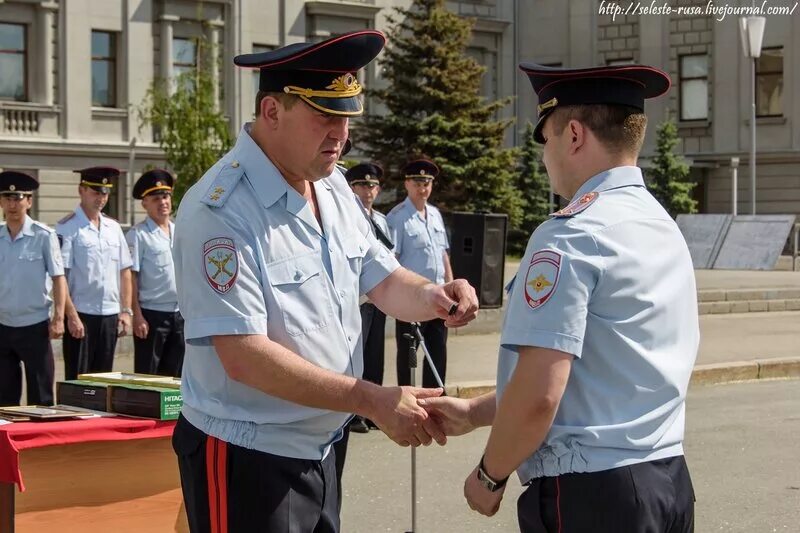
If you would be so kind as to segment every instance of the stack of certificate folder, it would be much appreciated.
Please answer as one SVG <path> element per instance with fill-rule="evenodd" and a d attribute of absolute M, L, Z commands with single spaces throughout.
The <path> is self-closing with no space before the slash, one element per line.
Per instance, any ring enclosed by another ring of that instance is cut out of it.
<path fill-rule="evenodd" d="M 57 400 L 59 404 L 74 406 L 124 415 L 162 420 L 173 420 L 178 418 L 182 405 L 182 398 L 180 388 L 180 379 L 173 377 L 118 372 L 82 374 L 76 380 L 57 382 Z"/>

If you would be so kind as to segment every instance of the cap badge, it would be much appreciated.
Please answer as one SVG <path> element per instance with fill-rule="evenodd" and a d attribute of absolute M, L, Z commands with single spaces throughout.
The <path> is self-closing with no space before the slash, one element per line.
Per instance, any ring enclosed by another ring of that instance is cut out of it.
<path fill-rule="evenodd" d="M 537 110 L 540 114 L 544 111 L 558 105 L 558 101 L 555 97 L 537 106 Z"/>
<path fill-rule="evenodd" d="M 9 190 L 11 191 L 15 191 L 16 190 L 16 186 L 12 184 L 12 185 L 9 186 Z"/>

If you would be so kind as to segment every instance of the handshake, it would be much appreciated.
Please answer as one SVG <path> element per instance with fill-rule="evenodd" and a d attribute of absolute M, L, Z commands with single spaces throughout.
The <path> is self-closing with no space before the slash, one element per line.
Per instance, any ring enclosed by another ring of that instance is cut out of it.
<path fill-rule="evenodd" d="M 387 436 L 401 446 L 412 446 L 429 445 L 434 440 L 440 445 L 446 445 L 447 436 L 455 436 L 467 433 L 476 427 L 470 419 L 470 401 L 461 399 L 441 396 L 444 392 L 442 388 L 430 389 L 405 386 L 401 387 L 383 387 L 375 385 L 370 387 L 365 406 L 364 413 L 359 413 L 373 421 Z"/>

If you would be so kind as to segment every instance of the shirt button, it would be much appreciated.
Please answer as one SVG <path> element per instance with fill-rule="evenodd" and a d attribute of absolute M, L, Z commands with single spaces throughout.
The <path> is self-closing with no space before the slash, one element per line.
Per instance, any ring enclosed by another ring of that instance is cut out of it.
<path fill-rule="evenodd" d="M 302 277 L 302 272 L 298 270 L 298 271 L 295 272 L 294 277 L 295 281 L 299 281 Z"/>
<path fill-rule="evenodd" d="M 347 340 L 350 341 L 351 341 L 352 337 L 349 335 L 348 334 Z"/>
<path fill-rule="evenodd" d="M 340 290 L 339 293 L 340 297 L 344 298 L 345 294 L 345 291 L 344 290 Z"/>

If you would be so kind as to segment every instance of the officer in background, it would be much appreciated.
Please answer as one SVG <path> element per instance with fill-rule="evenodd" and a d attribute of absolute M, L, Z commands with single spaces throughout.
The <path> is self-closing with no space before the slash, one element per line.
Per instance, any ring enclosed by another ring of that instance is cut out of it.
<path fill-rule="evenodd" d="M 102 213 L 112 189 L 121 172 L 113 167 L 91 167 L 76 171 L 82 177 L 79 186 L 80 205 L 73 212 L 58 222 L 56 230 L 59 237 L 69 291 L 66 304 L 67 327 L 64 336 L 63 346 L 66 380 L 75 379 L 80 373 L 112 371 L 117 336 L 124 336 L 130 332 L 133 312 L 131 308 L 131 258 L 123 232 L 118 222 Z"/>
<path fill-rule="evenodd" d="M 390 232 L 385 215 L 374 209 L 373 204 L 381 190 L 380 180 L 384 174 L 382 168 L 374 163 L 361 163 L 347 170 L 345 176 L 364 209 L 377 239 L 389 250 L 393 250 L 394 246 L 389 236 Z M 384 377 L 385 327 L 386 315 L 377 307 L 367 300 L 360 305 L 364 359 L 363 379 L 382 386 Z M 350 430 L 361 433 L 367 432 L 375 424 L 357 415 L 350 425 Z"/>
<path fill-rule="evenodd" d="M 235 57 L 237 66 L 261 69 L 255 121 L 244 125 L 233 148 L 185 194 L 178 212 L 173 253 L 180 309 L 186 321 L 187 352 L 182 377 L 183 408 L 173 438 L 191 531 L 249 531 L 334 533 L 339 531 L 338 495 L 333 448 L 352 412 L 371 418 L 392 440 L 404 445 L 421 445 L 442 437 L 416 400 L 443 393 L 441 389 L 382 387 L 361 379 L 363 368 L 359 296 L 365 294 L 384 311 L 411 320 L 445 317 L 453 327 L 470 321 L 478 311 L 476 293 L 463 279 L 439 287 L 399 267 L 395 258 L 376 238 L 336 162 L 347 139 L 349 118 L 363 112 L 357 72 L 378 55 L 386 39 L 379 31 L 366 30 L 340 35 L 319 43 L 296 43 L 274 51 Z M 455 302 L 459 303 L 453 315 L 447 314 Z"/>
<path fill-rule="evenodd" d="M 132 259 L 132 296 L 134 347 L 135 353 L 134 372 L 180 377 L 185 349 L 183 332 L 184 322 L 178 309 L 172 249 L 175 224 L 170 220 L 174 179 L 168 171 L 161 169 L 153 169 L 143 174 L 134 185 L 133 197 L 140 200 L 147 214 L 146 219 L 129 230 L 126 237 Z"/>
<path fill-rule="evenodd" d="M 554 191 L 572 202 L 535 230 L 511 287 L 501 339 L 496 392 L 473 400 L 428 399 L 423 402 L 451 435 L 464 433 L 476 426 L 493 425 L 484 454 L 465 482 L 464 493 L 471 508 L 490 516 L 499 509 L 507 477 L 515 470 L 526 489 L 517 504 L 521 532 L 655 532 L 686 533 L 694 530 L 694 494 L 683 451 L 686 394 L 699 343 L 699 326 L 694 272 L 688 248 L 675 222 L 646 188 L 637 162 L 647 124 L 643 101 L 666 93 L 671 85 L 668 75 L 655 68 L 636 65 L 582 69 L 559 69 L 523 63 L 539 101 L 535 141 L 544 144 L 543 159 Z"/>
<path fill-rule="evenodd" d="M 0 406 L 17 405 L 21 402 L 22 383 L 21 362 L 25 365 L 28 405 L 53 405 L 54 358 L 50 339 L 62 338 L 64 323 L 64 308 L 67 291 L 62 260 L 55 231 L 47 226 L 30 218 L 27 212 L 31 209 L 33 192 L 39 188 L 39 182 L 33 177 L 22 172 L 6 171 L 0 173 L 0 203 L 6 222 L 0 226 L 0 319 Z"/>
<path fill-rule="evenodd" d="M 428 202 L 432 190 L 434 179 L 439 175 L 439 169 L 435 163 L 426 159 L 410 161 L 403 170 L 407 198 L 388 213 L 387 219 L 395 246 L 394 251 L 401 265 L 437 284 L 450 282 L 453 278 L 449 255 L 449 243 L 443 219 L 438 209 Z M 436 318 L 419 324 L 429 353 L 444 384 L 446 377 L 448 331 L 443 320 Z M 409 353 L 409 342 L 403 335 L 412 332 L 411 324 L 397 320 L 396 325 L 397 368 L 398 384 L 405 385 L 410 384 Z M 437 383 L 426 358 L 423 368 L 423 387 L 438 387 Z"/>

